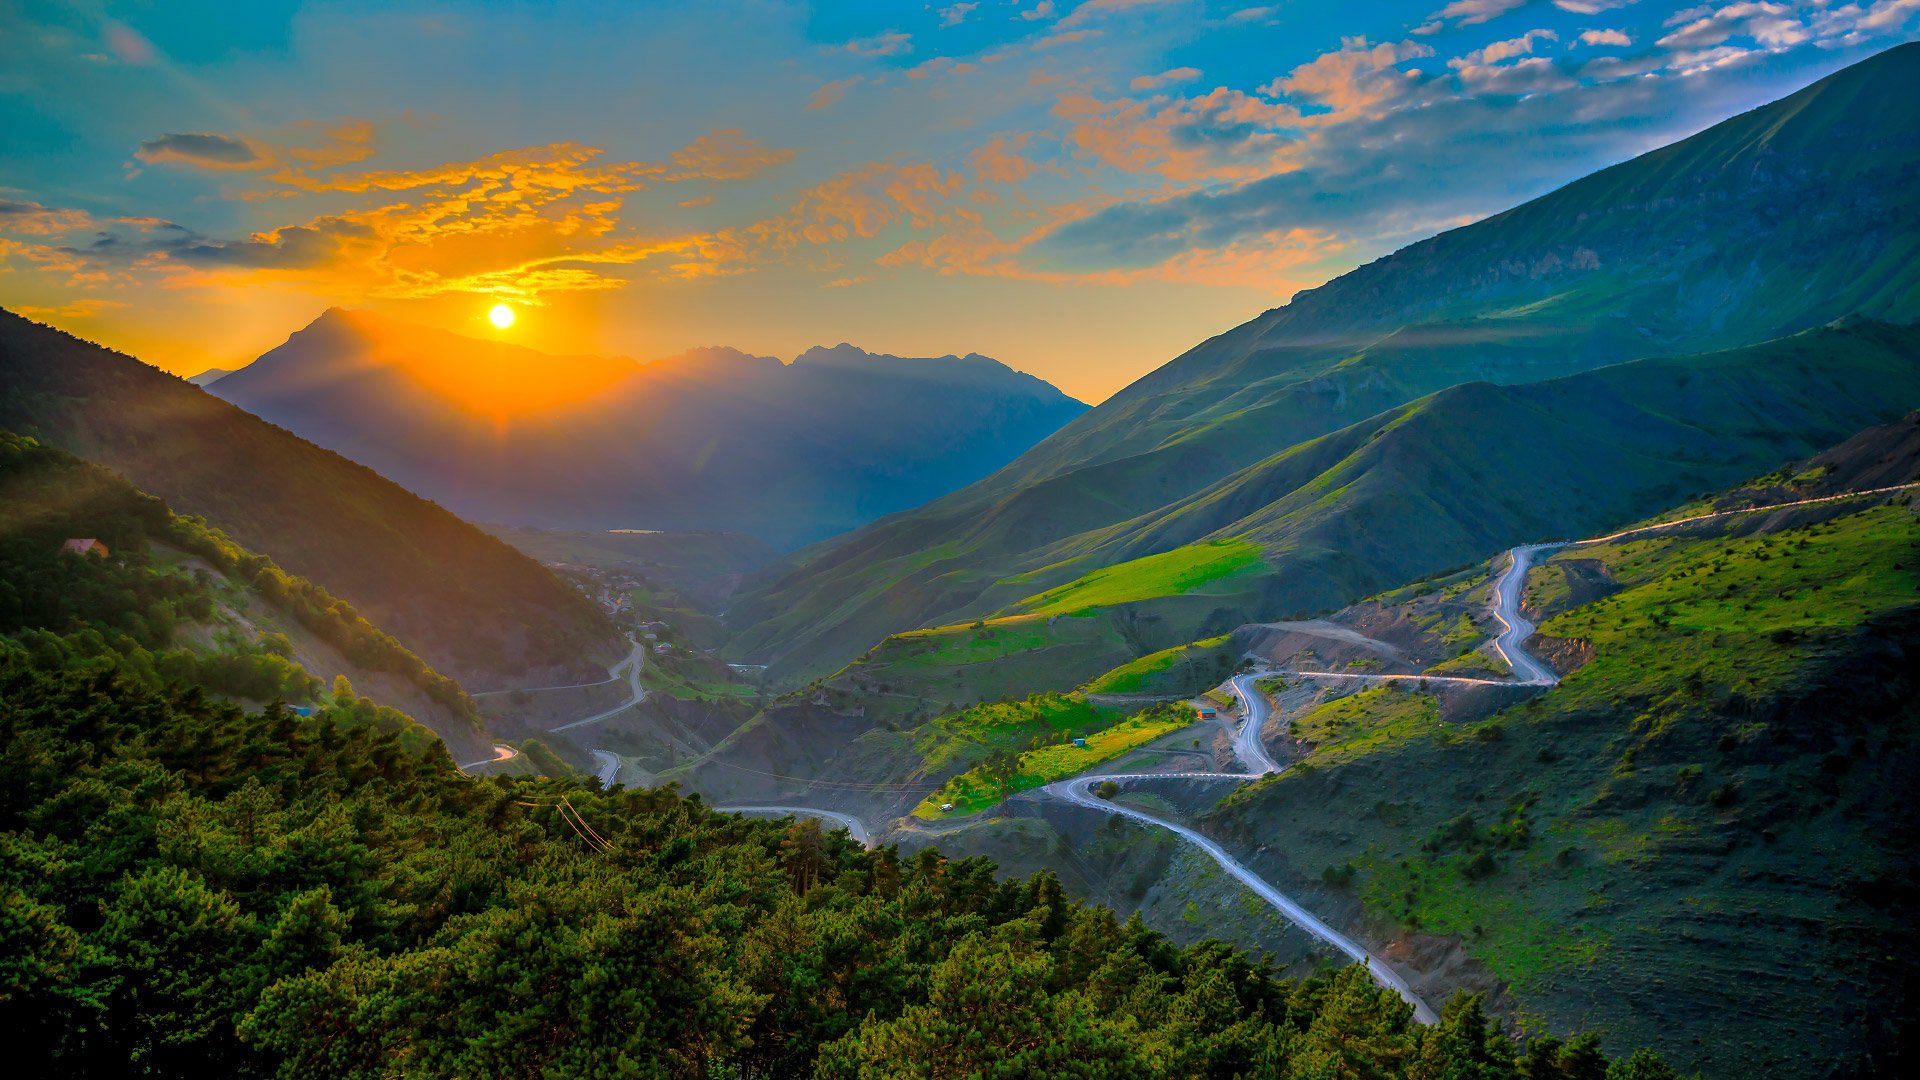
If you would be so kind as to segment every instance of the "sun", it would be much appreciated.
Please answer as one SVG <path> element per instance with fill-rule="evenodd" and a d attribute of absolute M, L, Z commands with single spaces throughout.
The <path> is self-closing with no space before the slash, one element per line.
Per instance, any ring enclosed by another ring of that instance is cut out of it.
<path fill-rule="evenodd" d="M 487 316 L 490 322 L 497 328 L 504 329 L 511 327 L 515 321 L 516 315 L 513 309 L 504 303 L 497 303 L 490 309 Z"/>

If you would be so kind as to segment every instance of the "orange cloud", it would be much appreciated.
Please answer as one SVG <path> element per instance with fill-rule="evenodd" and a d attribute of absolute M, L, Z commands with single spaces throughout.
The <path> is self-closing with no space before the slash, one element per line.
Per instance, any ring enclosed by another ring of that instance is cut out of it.
<path fill-rule="evenodd" d="M 971 213 L 949 204 L 963 190 L 966 182 L 959 172 L 944 171 L 928 163 L 873 162 L 843 173 L 805 192 L 788 214 L 755 224 L 747 231 L 756 239 L 777 248 L 789 248 L 803 242 L 817 245 L 873 236 L 902 219 L 918 227 L 932 227 L 963 219 Z"/>
<path fill-rule="evenodd" d="M 81 320 L 95 318 L 105 310 L 126 308 L 130 305 L 123 302 L 97 298 L 79 298 L 58 306 L 19 305 L 12 309 L 19 314 L 42 321 L 59 320 Z"/>
<path fill-rule="evenodd" d="M 1363 37 L 1344 40 L 1340 50 L 1325 53 L 1292 71 L 1288 76 L 1260 89 L 1262 93 L 1277 96 L 1283 93 L 1305 97 L 1334 109 L 1334 114 L 1373 112 L 1398 102 L 1413 84 L 1409 74 L 1394 66 L 1409 59 L 1435 56 L 1433 48 L 1417 42 L 1386 43 L 1370 46 Z M 1314 122 L 1327 122 L 1324 115 Z"/>
<path fill-rule="evenodd" d="M 1084 271 L 1060 270 L 1033 265 L 1026 256 L 1056 228 L 1082 218 L 1100 206 L 1100 202 L 1055 208 L 1051 222 L 1011 241 L 978 226 L 908 242 L 874 260 L 877 265 L 890 268 L 918 266 L 943 274 L 997 277 L 1055 284 L 1087 284 L 1127 286 L 1154 281 L 1252 288 L 1284 297 L 1324 279 L 1321 267 L 1347 246 L 1331 232 L 1302 228 L 1284 229 L 1238 238 L 1222 246 L 1194 248 L 1149 266 Z"/>
<path fill-rule="evenodd" d="M 604 151 L 570 142 L 501 151 L 469 162 L 452 162 L 416 170 L 380 170 L 342 177 L 291 176 L 282 181 L 309 191 L 358 193 L 397 191 L 473 183 L 482 186 L 490 197 L 502 191 L 574 191 L 627 192 L 644 189 L 648 181 L 667 172 L 663 165 L 634 162 L 594 164 Z"/>
<path fill-rule="evenodd" d="M 50 208 L 35 202 L 14 201 L 0 198 L 0 231 L 24 235 L 48 236 L 93 226 L 93 218 L 84 211 L 76 209 L 62 209 Z"/>
<path fill-rule="evenodd" d="M 1078 151 L 1127 172 L 1156 172 L 1175 180 L 1229 179 L 1265 174 L 1283 166 L 1284 154 L 1303 118 L 1291 104 L 1270 102 L 1225 87 L 1197 97 L 1103 100 L 1087 95 L 1070 95 L 1057 102 L 1054 113 L 1072 124 L 1067 139 Z"/>
<path fill-rule="evenodd" d="M 816 89 L 807 106 L 808 111 L 827 109 L 843 99 L 848 90 L 864 81 L 864 76 L 856 75 L 846 78 L 827 82 Z"/>
<path fill-rule="evenodd" d="M 704 261 L 725 248 L 697 237 L 636 237 L 622 227 L 623 196 L 664 175 L 665 167 L 634 162 L 603 162 L 598 148 L 562 143 L 499 152 L 478 159 L 413 170 L 379 170 L 343 176 L 300 172 L 291 181 L 303 190 L 379 196 L 373 204 L 263 231 L 239 241 L 192 240 L 159 247 L 147 260 L 176 286 L 271 282 L 341 297 L 424 297 L 449 293 L 485 293 L 536 304 L 546 292 L 618 289 L 628 278 L 614 270 L 677 254 Z M 684 149 L 675 159 L 687 177 L 739 178 L 793 153 L 764 147 L 733 131 L 718 131 Z M 336 157 L 371 133 L 357 127 L 330 136 Z M 684 277 L 689 269 L 677 265 L 667 271 Z"/>
<path fill-rule="evenodd" d="M 1039 165 L 1019 152 L 1031 138 L 1031 133 L 1023 133 L 1011 138 L 1003 134 L 997 135 L 989 142 L 975 149 L 967 159 L 980 183 L 1016 184 L 1042 169 Z"/>
<path fill-rule="evenodd" d="M 768 147 L 754 139 L 746 137 L 740 129 L 716 129 L 676 152 L 672 159 L 679 171 L 666 175 L 667 180 L 705 179 L 714 180 L 742 180 L 791 160 L 797 153 L 797 149 Z"/>

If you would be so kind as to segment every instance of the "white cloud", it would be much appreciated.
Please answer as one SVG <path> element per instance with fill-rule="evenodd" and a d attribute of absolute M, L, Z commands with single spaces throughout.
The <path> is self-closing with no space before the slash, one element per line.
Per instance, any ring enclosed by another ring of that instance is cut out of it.
<path fill-rule="evenodd" d="M 1626 47 L 1632 45 L 1632 39 L 1625 32 L 1615 29 L 1596 29 L 1583 31 L 1579 36 L 1579 41 L 1584 44 L 1598 46 L 1613 46 Z"/>
<path fill-rule="evenodd" d="M 1589 15 L 1617 9 L 1632 5 L 1637 0 L 1554 0 L 1554 6 L 1562 10 L 1578 14 Z"/>
<path fill-rule="evenodd" d="M 1436 28 L 1438 23 L 1453 22 L 1457 25 L 1476 25 L 1490 21 L 1526 4 L 1530 0 L 1454 0 L 1439 11 L 1430 16 L 1427 25 L 1420 29 L 1425 32 L 1428 26 Z"/>

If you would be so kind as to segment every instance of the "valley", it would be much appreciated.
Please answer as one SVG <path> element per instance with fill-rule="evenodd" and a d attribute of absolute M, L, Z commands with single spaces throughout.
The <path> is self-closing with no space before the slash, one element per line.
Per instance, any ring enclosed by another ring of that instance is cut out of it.
<path fill-rule="evenodd" d="M 23 58 L 81 49 L 72 113 L 143 133 L 106 148 L 10 82 L 0 100 L 27 151 L 0 168 L 0 1011 L 29 1075 L 814 1077 L 820 1080 L 1245 1080 L 1853 1080 L 1919 1069 L 1920 731 L 1920 107 L 1920 7 L 1895 0 L 1846 5 L 1453 4 L 1409 22 L 1396 10 L 1081 2 L 900 10 L 653 8 L 643 35 L 616 4 L 501 22 L 503 8 L 402 3 L 374 14 L 299 3 L 189 42 L 178 16 L 111 6 L 85 27 L 0 12 Z M 102 114 L 90 87 L 158 71 L 251 103 L 230 121 L 151 89 Z M 328 57 L 297 113 L 247 77 Z M 461 74 L 482 25 L 524 65 Z M 420 85 L 395 82 L 385 41 L 406 42 Z M 1338 50 L 1293 54 L 1338 22 Z"/>

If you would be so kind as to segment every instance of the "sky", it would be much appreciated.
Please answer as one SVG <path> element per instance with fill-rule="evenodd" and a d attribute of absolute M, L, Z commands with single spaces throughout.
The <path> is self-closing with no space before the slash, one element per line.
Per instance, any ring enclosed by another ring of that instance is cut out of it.
<path fill-rule="evenodd" d="M 246 363 L 336 304 L 553 351 L 653 358 L 714 344 L 790 359 L 811 345 L 844 342 L 898 355 L 988 354 L 1094 403 L 1196 344 L 1356 266 L 1782 96 L 1841 67 L 1920 34 L 1920 0 L 1664 3 L 1653 0 L 1278 0 L 982 0 L 952 3 L 626 2 L 490 3 L 0 0 L 0 305 L 182 374 Z M 503 302 L 519 317 L 501 330 L 485 316 Z"/>

